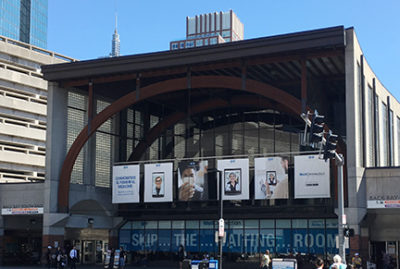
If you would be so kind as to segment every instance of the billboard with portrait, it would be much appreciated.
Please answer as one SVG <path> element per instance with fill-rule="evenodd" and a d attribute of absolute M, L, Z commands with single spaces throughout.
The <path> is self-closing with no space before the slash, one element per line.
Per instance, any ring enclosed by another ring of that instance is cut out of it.
<path fill-rule="evenodd" d="M 319 159 L 319 155 L 303 155 L 301 156 L 295 156 L 295 165 L 294 169 L 295 177 L 295 199 L 304 198 L 330 198 L 330 163 L 322 159 Z"/>
<path fill-rule="evenodd" d="M 288 162 L 289 162 L 287 157 L 267 157 L 265 158 L 255 158 L 255 182 L 254 187 L 255 199 L 289 199 L 288 176 Z"/>
<path fill-rule="evenodd" d="M 144 202 L 172 202 L 172 198 L 173 180 L 172 182 L 173 174 L 173 163 L 157 163 L 153 164 L 145 164 L 144 183 Z"/>
<path fill-rule="evenodd" d="M 249 199 L 249 159 L 230 159 L 228 160 L 218 160 L 217 167 L 222 173 L 223 181 L 223 185 L 222 198 L 225 200 L 242 200 Z"/>
<path fill-rule="evenodd" d="M 207 175 L 208 161 L 206 160 L 199 161 L 187 160 L 182 160 L 178 165 L 178 199 L 181 201 L 191 201 L 208 200 L 208 179 Z"/>
<path fill-rule="evenodd" d="M 113 166 L 112 173 L 112 203 L 139 203 L 140 171 L 139 165 L 119 165 L 117 166 Z"/>

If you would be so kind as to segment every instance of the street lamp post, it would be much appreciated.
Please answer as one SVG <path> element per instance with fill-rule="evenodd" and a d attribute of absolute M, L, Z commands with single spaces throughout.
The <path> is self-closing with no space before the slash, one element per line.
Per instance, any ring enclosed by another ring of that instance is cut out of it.
<path fill-rule="evenodd" d="M 218 233 L 219 241 L 219 269 L 222 269 L 222 260 L 223 260 L 222 256 L 223 250 L 222 252 L 223 247 L 224 229 L 223 210 L 223 200 L 222 196 L 223 192 L 223 183 L 222 172 L 219 170 L 217 170 L 217 174 L 219 178 L 219 183 L 220 189 L 219 187 L 220 192 L 219 194 L 220 204 L 220 210 L 219 229 Z"/>

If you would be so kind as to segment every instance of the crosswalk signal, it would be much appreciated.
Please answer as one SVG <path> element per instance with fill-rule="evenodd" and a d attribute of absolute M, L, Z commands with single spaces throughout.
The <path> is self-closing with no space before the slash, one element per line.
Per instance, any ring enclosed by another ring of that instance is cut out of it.
<path fill-rule="evenodd" d="M 324 148 L 323 159 L 326 160 L 333 158 L 335 158 L 336 149 L 338 140 L 338 135 L 333 134 L 329 129 L 329 132 L 326 137 L 326 142 L 324 146 Z"/>
<path fill-rule="evenodd" d="M 310 128 L 310 132 L 309 141 L 310 144 L 317 143 L 321 142 L 323 137 L 324 131 L 324 116 L 318 114 L 317 110 L 315 110 L 313 115 L 312 116 L 311 124 Z"/>
<path fill-rule="evenodd" d="M 345 237 L 353 237 L 354 235 L 354 229 L 350 228 L 345 228 L 343 232 Z"/>

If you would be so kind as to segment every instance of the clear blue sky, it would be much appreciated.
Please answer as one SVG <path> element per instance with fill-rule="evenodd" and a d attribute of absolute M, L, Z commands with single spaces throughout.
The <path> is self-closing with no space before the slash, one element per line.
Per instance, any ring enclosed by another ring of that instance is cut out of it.
<path fill-rule="evenodd" d="M 111 44 L 112 36 L 115 26 L 115 12 L 118 12 L 118 30 L 121 42 L 121 55 L 127 55 L 168 50 L 170 41 L 185 38 L 186 30 L 186 16 L 191 16 L 218 11 L 227 11 L 231 9 L 235 12 L 244 25 L 244 34 L 247 39 L 295 32 L 341 25 L 345 27 L 354 27 L 367 61 L 385 87 L 400 101 L 400 0 L 337 0 L 333 1 L 323 0 L 204 0 L 197 1 L 168 0 L 49 0 L 48 43 L 48 49 L 80 60 L 97 58 L 108 55 L 111 51 Z"/>

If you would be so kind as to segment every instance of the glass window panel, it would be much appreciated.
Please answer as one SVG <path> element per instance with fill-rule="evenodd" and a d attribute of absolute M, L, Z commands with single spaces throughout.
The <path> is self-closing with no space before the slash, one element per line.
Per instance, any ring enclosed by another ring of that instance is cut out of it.
<path fill-rule="evenodd" d="M 273 220 L 260 220 L 260 228 L 275 228 L 275 221 Z"/>
<path fill-rule="evenodd" d="M 162 229 L 164 230 L 158 230 L 158 251 L 168 252 L 170 251 L 171 243 L 171 230 L 167 229 Z"/>
<path fill-rule="evenodd" d="M 244 240 L 245 252 L 250 255 L 254 255 L 258 253 L 259 253 L 259 230 L 257 229 L 246 229 L 245 232 Z"/>
<path fill-rule="evenodd" d="M 176 221 L 172 221 L 172 228 L 175 229 L 184 229 L 184 221 L 182 220 L 178 220 Z"/>
<path fill-rule="evenodd" d="M 185 245 L 186 251 L 191 252 L 198 252 L 199 250 L 199 230 L 197 229 L 186 229 L 186 236 Z"/>
<path fill-rule="evenodd" d="M 171 221 L 159 221 L 159 229 L 171 229 Z"/>
<path fill-rule="evenodd" d="M 309 232 L 308 236 L 307 241 L 309 248 L 309 253 L 318 254 L 324 254 L 325 250 L 325 244 L 326 238 L 325 233 L 325 229 L 310 229 Z"/>
<path fill-rule="evenodd" d="M 198 229 L 199 227 L 199 221 L 197 220 L 192 221 L 192 220 L 190 221 L 186 221 L 186 229 Z"/>
<path fill-rule="evenodd" d="M 317 228 L 324 229 L 325 227 L 325 220 L 323 219 L 309 219 L 309 228 L 314 229 L 312 228 Z"/>
<path fill-rule="evenodd" d="M 216 247 L 215 238 L 215 231 L 211 229 L 203 229 L 201 230 L 200 231 L 200 252 L 206 252 L 211 253 L 209 252 L 214 252 Z"/>
<path fill-rule="evenodd" d="M 171 247 L 171 251 L 173 252 L 177 252 L 180 245 L 185 245 L 185 234 L 183 229 L 178 229 L 180 230 L 172 230 Z"/>
<path fill-rule="evenodd" d="M 157 229 L 146 229 L 145 232 L 145 249 L 147 250 L 151 250 L 155 251 L 157 248 L 158 240 Z"/>
<path fill-rule="evenodd" d="M 279 253 L 290 253 L 292 250 L 292 245 L 291 240 L 292 238 L 290 229 L 276 229 L 276 252 Z"/>
<path fill-rule="evenodd" d="M 326 228 L 338 228 L 338 220 L 336 219 L 326 219 Z"/>
<path fill-rule="evenodd" d="M 214 229 L 214 221 L 212 220 L 201 220 L 200 223 L 200 229 Z"/>
<path fill-rule="evenodd" d="M 273 229 L 260 229 L 260 253 L 265 253 L 265 249 L 266 251 L 267 249 L 272 253 L 276 252 L 275 251 L 275 230 Z"/>
<path fill-rule="evenodd" d="M 132 239 L 131 243 L 132 247 L 130 248 L 135 251 L 144 250 L 144 230 L 138 230 L 134 229 L 133 231 L 132 229 Z"/>
<path fill-rule="evenodd" d="M 259 224 L 259 220 L 255 219 L 253 220 L 245 220 L 245 228 L 248 229 L 258 229 L 259 227 L 258 228 Z"/>
<path fill-rule="evenodd" d="M 243 229 L 243 220 L 229 220 L 229 228 L 232 229 Z"/>
<path fill-rule="evenodd" d="M 148 229 L 157 229 L 157 221 L 146 221 L 145 224 L 145 228 Z"/>
<path fill-rule="evenodd" d="M 338 230 L 336 229 L 326 229 L 326 252 L 329 254 L 338 254 L 338 250 L 336 247 L 336 239 L 335 239 L 338 233 Z M 328 222 L 327 223 L 328 225 Z"/>
<path fill-rule="evenodd" d="M 276 220 L 276 227 L 279 228 L 291 228 L 291 225 L 290 220 L 286 220 L 285 219 L 281 220 Z"/>
<path fill-rule="evenodd" d="M 226 237 L 227 235 L 226 241 L 223 247 L 223 251 L 225 252 L 236 253 L 243 253 L 243 230 L 241 229 L 230 229 L 226 231 Z"/>
<path fill-rule="evenodd" d="M 120 230 L 119 237 L 119 244 L 124 247 L 125 250 L 129 250 L 132 249 L 131 238 L 131 230 Z"/>
<path fill-rule="evenodd" d="M 121 230 L 131 230 L 132 228 L 132 222 L 128 222 L 124 224 L 121 228 Z"/>
<path fill-rule="evenodd" d="M 292 230 L 293 242 L 293 252 L 296 253 L 308 253 L 308 244 L 307 240 L 310 238 L 307 235 L 307 229 L 298 228 Z"/>
<path fill-rule="evenodd" d="M 132 229 L 144 229 L 145 222 L 143 221 L 133 221 L 132 224 Z"/>
<path fill-rule="evenodd" d="M 305 219 L 293 219 L 292 222 L 292 227 L 295 228 L 307 228 L 307 220 Z"/>

